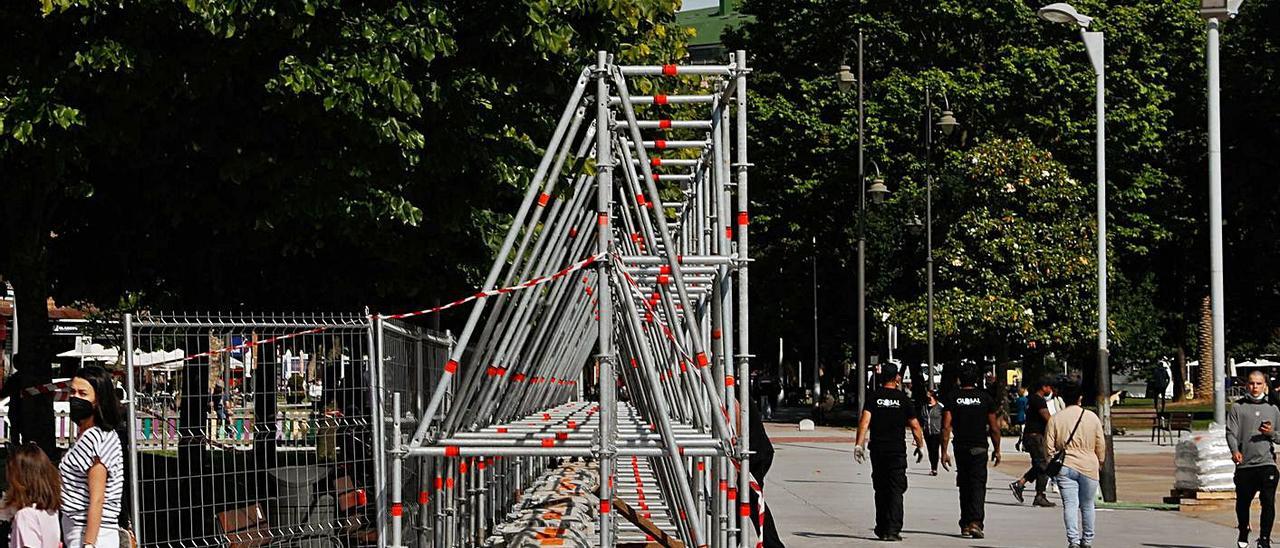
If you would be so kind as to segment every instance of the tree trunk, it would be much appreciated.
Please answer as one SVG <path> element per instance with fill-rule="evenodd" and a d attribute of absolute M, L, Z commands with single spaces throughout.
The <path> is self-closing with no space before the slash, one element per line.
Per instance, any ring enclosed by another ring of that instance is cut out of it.
<path fill-rule="evenodd" d="M 1211 300 L 1209 296 L 1205 296 L 1202 301 L 1199 330 L 1199 364 L 1197 378 L 1195 399 L 1202 401 L 1208 401 L 1212 399 L 1214 382 L 1213 359 L 1213 330 Z"/>
<path fill-rule="evenodd" d="M 19 328 L 19 351 L 14 358 L 16 373 L 11 382 L 16 382 L 15 390 L 45 384 L 52 381 L 52 365 L 53 353 L 47 303 L 49 292 L 47 273 L 47 250 L 45 245 L 48 231 L 44 226 L 15 227 L 11 225 L 9 262 L 10 278 L 14 288 L 17 320 Z M 45 395 L 19 397 L 10 414 L 13 430 L 23 442 L 34 441 L 51 457 L 56 456 L 52 396 Z"/>
<path fill-rule="evenodd" d="M 1185 348 L 1180 344 L 1177 348 L 1175 366 L 1171 376 L 1171 382 L 1173 382 L 1173 387 L 1174 401 L 1181 401 L 1185 396 L 1185 389 L 1186 355 Z"/>
<path fill-rule="evenodd" d="M 16 318 L 19 328 L 19 348 L 14 358 L 15 376 L 6 385 L 5 392 L 49 383 L 52 379 L 53 346 L 47 304 L 50 293 L 48 243 L 52 229 L 51 221 L 56 218 L 52 205 L 64 190 L 51 165 L 58 165 L 63 155 L 48 155 L 38 148 L 19 149 L 0 159 L 0 173 L 4 174 L 4 196 L 0 200 L 0 245 L 7 248 L 0 252 L 0 272 L 8 276 L 15 292 Z M 13 397 L 9 415 L 15 440 L 36 442 L 50 457 L 58 457 L 55 441 L 52 396 Z"/>

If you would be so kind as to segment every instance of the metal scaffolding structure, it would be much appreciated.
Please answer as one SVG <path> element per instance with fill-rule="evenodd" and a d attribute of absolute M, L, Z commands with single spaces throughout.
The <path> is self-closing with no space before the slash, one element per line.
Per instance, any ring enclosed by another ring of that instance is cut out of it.
<path fill-rule="evenodd" d="M 745 51 L 737 51 L 724 66 L 625 66 L 599 51 L 595 64 L 582 70 L 482 288 L 496 295 L 479 294 L 429 400 L 416 406 L 389 392 L 388 513 L 384 542 L 393 546 L 568 545 L 753 546 L 748 427 L 749 380 L 747 70 Z M 426 479 L 417 499 L 418 516 L 405 517 L 405 470 Z M 699 95 L 632 95 L 648 86 L 701 90 Z"/>

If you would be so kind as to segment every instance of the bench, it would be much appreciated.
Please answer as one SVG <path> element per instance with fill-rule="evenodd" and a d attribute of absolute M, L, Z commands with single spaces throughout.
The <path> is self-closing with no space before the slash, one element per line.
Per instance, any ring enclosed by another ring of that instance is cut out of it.
<path fill-rule="evenodd" d="M 214 515 L 229 548 L 259 548 L 270 543 L 271 539 L 270 527 L 261 506 L 257 504 L 253 504 L 244 507 L 220 512 Z"/>
<path fill-rule="evenodd" d="M 1188 412 L 1163 412 L 1156 414 L 1153 424 L 1152 435 L 1155 439 L 1158 445 L 1163 445 L 1163 438 L 1167 433 L 1171 445 L 1173 442 L 1173 436 L 1175 432 L 1180 440 L 1184 431 L 1191 434 L 1192 426 L 1193 414 Z"/>

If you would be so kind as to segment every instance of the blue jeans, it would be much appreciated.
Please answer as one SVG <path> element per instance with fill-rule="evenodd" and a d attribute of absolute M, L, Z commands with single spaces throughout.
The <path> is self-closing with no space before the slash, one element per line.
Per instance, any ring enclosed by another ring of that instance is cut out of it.
<path fill-rule="evenodd" d="M 1095 501 L 1099 485 L 1097 480 L 1088 477 L 1068 466 L 1064 466 L 1055 478 L 1063 501 L 1063 518 L 1069 545 L 1074 546 L 1083 544 L 1092 545 L 1094 539 Z"/>

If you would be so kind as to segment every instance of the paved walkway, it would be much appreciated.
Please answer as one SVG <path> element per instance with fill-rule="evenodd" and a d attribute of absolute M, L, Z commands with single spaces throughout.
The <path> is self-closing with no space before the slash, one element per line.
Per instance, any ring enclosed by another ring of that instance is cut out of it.
<path fill-rule="evenodd" d="M 852 435 L 848 430 L 820 427 L 817 432 L 797 432 L 792 425 L 770 425 L 769 432 L 775 439 L 776 459 L 766 482 L 766 498 L 774 512 L 784 542 L 790 547 L 815 547 L 878 544 L 872 531 L 874 516 L 869 464 L 854 464 L 852 457 Z M 1012 477 L 1026 469 L 1025 454 L 1015 453 L 1009 440 L 1003 454 L 1014 458 L 989 472 L 986 526 L 987 538 L 979 541 L 958 536 L 958 498 L 952 473 L 941 471 L 938 477 L 929 477 L 927 461 L 918 465 L 911 461 L 908 473 L 909 488 L 906 495 L 905 542 L 896 546 L 919 547 L 1046 547 L 1065 546 L 1061 508 L 1044 509 L 1018 504 L 1006 488 Z M 1233 529 L 1167 510 L 1098 510 L 1097 547 L 1210 548 L 1234 545 Z"/>

